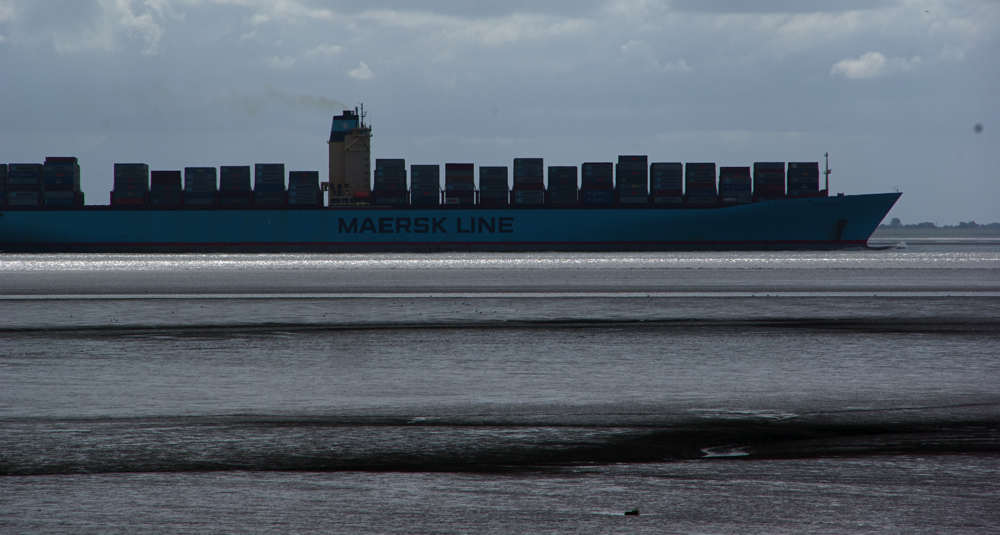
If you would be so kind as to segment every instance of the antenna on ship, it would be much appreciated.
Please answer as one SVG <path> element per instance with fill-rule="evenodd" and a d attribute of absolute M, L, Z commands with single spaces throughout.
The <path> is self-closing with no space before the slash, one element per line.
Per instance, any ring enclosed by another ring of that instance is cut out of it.
<path fill-rule="evenodd" d="M 365 121 L 366 113 L 364 110 L 363 103 L 360 103 L 360 115 L 359 113 L 360 121 L 360 127 L 363 128 L 365 127 Z M 356 110 L 356 114 L 358 110 L 358 108 L 357 107 Z"/>
<path fill-rule="evenodd" d="M 825 173 L 826 182 L 825 187 L 827 192 L 827 196 L 829 196 L 829 176 L 832 171 L 829 167 L 829 155 L 828 151 L 825 155 L 825 170 L 824 175 Z"/>

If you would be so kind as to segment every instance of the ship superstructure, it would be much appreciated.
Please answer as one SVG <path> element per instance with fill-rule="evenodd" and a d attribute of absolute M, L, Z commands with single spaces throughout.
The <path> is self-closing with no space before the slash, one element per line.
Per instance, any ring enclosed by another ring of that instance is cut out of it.
<path fill-rule="evenodd" d="M 365 115 L 363 109 L 359 110 L 346 110 L 340 115 L 333 118 L 330 137 L 328 142 L 329 160 L 329 182 L 323 185 L 327 192 L 328 206 L 353 206 L 370 204 L 371 186 L 371 145 L 372 129 L 364 123 Z"/>

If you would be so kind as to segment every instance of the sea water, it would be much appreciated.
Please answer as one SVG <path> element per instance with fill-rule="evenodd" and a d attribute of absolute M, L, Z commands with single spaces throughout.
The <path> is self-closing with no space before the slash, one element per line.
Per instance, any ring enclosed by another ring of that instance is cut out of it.
<path fill-rule="evenodd" d="M 0 263 L 0 531 L 15 533 L 421 532 L 856 533 L 979 533 L 996 531 L 1000 485 L 1000 243 L 982 241 L 886 243 L 884 249 L 825 252 L 356 255 L 1 255 Z"/>

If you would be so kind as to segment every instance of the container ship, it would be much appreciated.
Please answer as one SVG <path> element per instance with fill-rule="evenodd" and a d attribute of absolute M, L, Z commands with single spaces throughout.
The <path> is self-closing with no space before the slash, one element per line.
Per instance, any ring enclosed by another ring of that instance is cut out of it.
<path fill-rule="evenodd" d="M 515 158 L 510 166 L 479 166 L 469 163 L 445 163 L 443 177 L 440 164 L 408 164 L 402 159 L 377 159 L 371 166 L 371 129 L 361 108 L 334 117 L 328 144 L 329 180 L 321 183 L 318 171 L 287 171 L 281 163 L 155 170 L 142 163 L 114 163 L 114 184 L 109 205 L 86 205 L 80 186 L 80 167 L 75 157 L 48 157 L 44 163 L 0 164 L 0 252 L 437 252 L 747 250 L 831 249 L 863 247 L 901 193 L 828 196 L 830 171 L 826 163 L 825 189 L 821 189 L 819 162 L 756 162 L 750 167 L 717 167 L 715 163 L 650 162 L 645 155 L 621 155 L 616 162 L 585 162 L 578 166 L 545 166 L 543 158 Z"/>

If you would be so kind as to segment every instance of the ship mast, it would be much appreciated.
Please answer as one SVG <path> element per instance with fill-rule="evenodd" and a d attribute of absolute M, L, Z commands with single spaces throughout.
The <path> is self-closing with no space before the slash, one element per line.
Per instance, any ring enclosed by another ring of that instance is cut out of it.
<path fill-rule="evenodd" d="M 826 181 L 825 182 L 826 195 L 829 196 L 829 176 L 832 171 L 829 167 L 829 155 L 828 151 L 825 155 L 825 170 L 824 172 Z"/>

